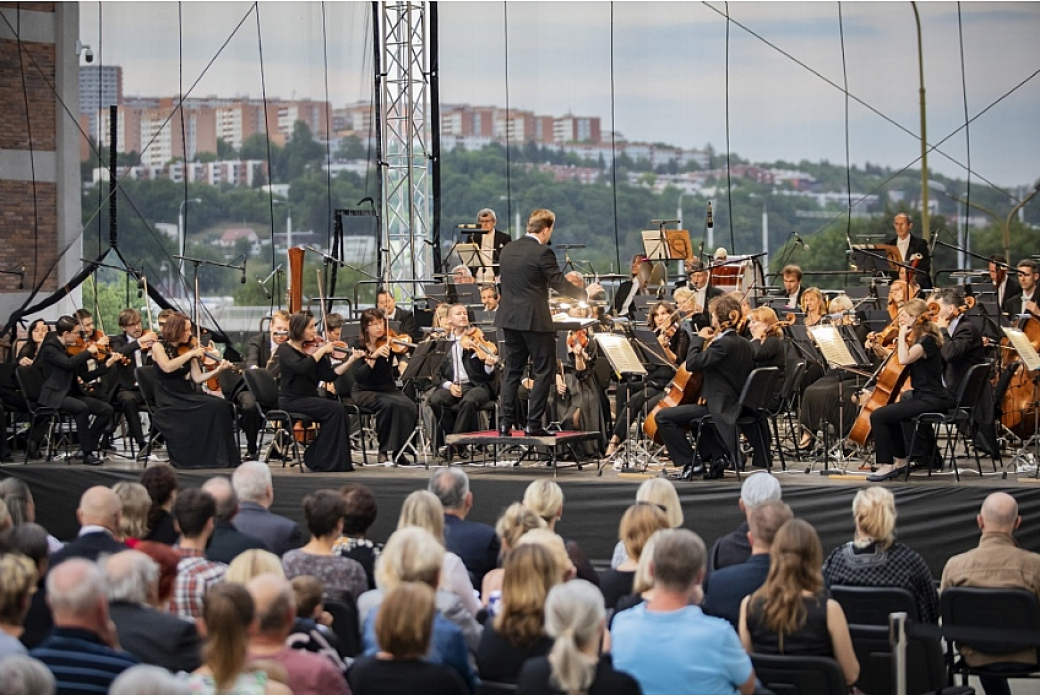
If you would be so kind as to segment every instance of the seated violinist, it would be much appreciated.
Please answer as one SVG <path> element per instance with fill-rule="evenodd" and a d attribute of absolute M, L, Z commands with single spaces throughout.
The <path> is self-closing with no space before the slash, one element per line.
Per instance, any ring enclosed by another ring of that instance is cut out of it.
<path fill-rule="evenodd" d="M 484 340 L 482 335 L 476 335 L 479 329 L 470 327 L 466 306 L 455 303 L 447 309 L 447 318 L 450 331 L 447 339 L 452 340 L 452 346 L 442 363 L 440 373 L 441 383 L 433 391 L 428 402 L 436 417 L 439 431 L 435 435 L 435 440 L 440 442 L 443 434 L 471 432 L 477 429 L 477 416 L 479 409 L 491 401 L 493 396 L 491 384 L 498 359 L 493 342 L 485 350 L 477 339 Z M 454 453 L 462 454 L 460 450 L 446 447 L 443 453 L 447 459 Z"/>
<path fill-rule="evenodd" d="M 594 457 L 602 455 L 607 443 L 609 408 L 605 388 L 596 374 L 597 345 L 591 338 L 588 328 L 568 333 L 566 340 L 567 359 L 563 360 L 556 378 L 555 390 L 550 391 L 549 416 L 552 421 L 559 422 L 562 430 L 571 430 L 600 433 L 598 439 L 577 445 L 585 455 Z M 588 318 L 592 313 L 592 307 L 573 306 L 567 313 L 578 318 Z"/>
<path fill-rule="evenodd" d="M 108 336 L 102 336 L 98 341 L 85 343 L 79 332 L 80 322 L 69 316 L 63 316 L 55 323 L 55 330 L 44 339 L 34 364 L 40 368 L 45 380 L 38 399 L 39 405 L 69 413 L 76 420 L 80 446 L 79 456 L 86 465 L 99 465 L 104 461 L 97 453 L 100 437 L 110 427 L 114 411 L 110 405 L 86 392 L 84 384 L 102 374 L 122 356 L 115 354 L 108 356 L 104 364 L 88 370 L 86 366 L 108 347 Z M 78 343 L 80 348 L 71 356 L 68 349 Z"/>
<path fill-rule="evenodd" d="M 126 308 L 119 313 L 118 320 L 122 333 L 111 338 L 111 346 L 114 353 L 121 355 L 126 358 L 114 364 L 107 378 L 110 385 L 111 401 L 118 404 L 126 419 L 127 427 L 137 446 L 139 460 L 147 460 L 149 453 L 147 443 L 143 433 L 140 413 L 145 403 L 144 398 L 138 386 L 134 369 L 151 364 L 150 350 L 157 338 L 155 332 L 143 330 L 142 320 L 139 312 L 131 308 Z"/>

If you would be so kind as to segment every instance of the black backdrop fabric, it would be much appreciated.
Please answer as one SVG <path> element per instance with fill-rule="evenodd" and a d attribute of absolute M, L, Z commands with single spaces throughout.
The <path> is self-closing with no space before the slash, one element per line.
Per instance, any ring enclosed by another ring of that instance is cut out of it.
<path fill-rule="evenodd" d="M 952 483 L 948 485 L 893 485 L 898 511 L 897 535 L 899 539 L 922 554 L 937 579 L 948 557 L 976 546 L 979 532 L 975 519 L 983 499 L 999 487 Z M 562 536 L 577 542 L 598 567 L 608 562 L 618 536 L 618 524 L 625 509 L 635 500 L 636 481 L 561 481 L 566 498 L 563 517 L 556 528 Z M 35 466 L 0 470 L 0 477 L 13 476 L 23 479 L 32 489 L 37 508 L 37 521 L 63 541 L 74 537 L 78 528 L 74 513 L 81 493 L 92 485 L 110 486 L 122 480 L 137 480 L 139 472 L 48 466 Z M 373 490 L 380 511 L 369 537 L 383 542 L 395 528 L 402 501 L 409 493 L 425 485 L 424 479 L 390 475 L 372 476 L 291 474 L 274 476 L 275 500 L 271 510 L 303 523 L 301 501 L 309 493 L 320 488 L 335 489 L 348 482 L 362 482 Z M 786 484 L 782 494 L 797 516 L 813 523 L 820 535 L 825 554 L 853 536 L 851 502 L 860 485 Z M 734 482 L 698 483 L 677 485 L 685 516 L 684 526 L 698 533 L 709 547 L 714 540 L 735 528 L 743 518 L 738 506 L 739 486 Z M 493 524 L 505 507 L 521 498 L 532 476 L 483 476 L 478 472 L 470 477 L 475 504 L 468 519 Z M 1017 498 L 1024 523 L 1015 535 L 1021 547 L 1035 551 L 1040 550 L 1040 487 L 1018 485 L 1002 488 Z M 178 471 L 181 488 L 197 487 L 220 470 L 201 473 Z"/>

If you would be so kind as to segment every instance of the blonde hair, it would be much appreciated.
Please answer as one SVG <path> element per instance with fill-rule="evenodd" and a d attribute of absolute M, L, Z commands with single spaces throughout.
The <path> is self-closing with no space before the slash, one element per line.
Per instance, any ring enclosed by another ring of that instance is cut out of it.
<path fill-rule="evenodd" d="M 437 496 L 426 490 L 416 490 L 407 496 L 402 506 L 397 526 L 398 530 L 412 526 L 421 528 L 427 531 L 443 546 L 444 542 L 444 516 L 443 507 Z"/>
<path fill-rule="evenodd" d="M 378 643 L 381 649 L 400 659 L 421 657 L 426 654 L 432 637 L 435 608 L 435 591 L 429 586 L 423 583 L 405 582 L 396 586 L 387 593 L 380 606 L 375 619 L 375 630 Z"/>
<path fill-rule="evenodd" d="M 550 683 L 554 688 L 570 694 L 586 694 L 595 679 L 596 660 L 584 654 L 581 650 L 599 639 L 605 614 L 603 595 L 596 586 L 584 580 L 577 579 L 553 587 L 545 601 L 545 630 L 555 641 L 548 658 L 551 668 Z"/>
<path fill-rule="evenodd" d="M 573 563 L 568 555 L 564 541 L 557 533 L 545 528 L 531 530 L 522 536 L 517 545 L 518 547 L 530 544 L 537 544 L 548 550 L 556 565 L 559 577 L 563 580 L 574 567 Z"/>
<path fill-rule="evenodd" d="M 505 554 L 501 608 L 494 620 L 494 630 L 516 648 L 529 649 L 543 636 L 544 617 L 543 608 L 549 590 L 562 580 L 557 564 L 549 549 L 539 544 L 523 544 Z"/>
<path fill-rule="evenodd" d="M 931 335 L 935 340 L 938 346 L 942 346 L 943 340 L 940 330 L 933 321 L 925 316 L 929 310 L 926 300 L 920 299 L 912 299 L 904 304 L 901 308 L 907 315 L 915 319 L 921 319 L 914 324 L 910 331 L 910 338 L 911 342 L 916 342 L 921 339 L 924 335 Z"/>
<path fill-rule="evenodd" d="M 412 526 L 398 529 L 390 537 L 380 555 L 375 568 L 375 578 L 377 586 L 384 591 L 389 591 L 402 582 L 421 582 L 433 587 L 437 585 L 445 555 L 444 549 L 433 535 L 424 529 Z"/>
<path fill-rule="evenodd" d="M 680 307 L 687 301 L 695 295 L 694 291 L 687 286 L 683 286 L 676 289 L 673 293 L 673 298 L 676 305 Z"/>
<path fill-rule="evenodd" d="M 122 515 L 120 520 L 119 531 L 126 538 L 135 538 L 142 539 L 148 535 L 149 530 L 148 519 L 152 504 L 152 499 L 147 489 L 138 482 L 117 482 L 112 488 L 113 492 L 118 496 L 122 504 Z"/>
<path fill-rule="evenodd" d="M 795 518 L 785 523 L 777 532 L 770 550 L 770 567 L 765 583 L 751 595 L 749 606 L 761 610 L 762 623 L 775 634 L 791 633 L 803 627 L 808 616 L 802 594 L 803 590 L 817 597 L 822 595 L 824 584 L 822 573 L 822 549 L 818 535 L 812 525 L 804 520 Z"/>
<path fill-rule="evenodd" d="M 818 301 L 818 309 L 821 314 L 825 313 L 827 309 L 827 303 L 821 291 L 815 287 L 810 287 L 805 290 L 800 301 L 800 307 L 804 313 L 808 314 L 808 299 L 810 296 L 815 297 Z"/>
<path fill-rule="evenodd" d="M 6 553 L 0 556 L 0 622 L 12 625 L 21 625 L 29 608 L 29 598 L 34 592 L 39 577 L 36 565 L 31 559 L 21 553 Z"/>
<path fill-rule="evenodd" d="M 503 547 L 507 549 L 515 548 L 520 540 L 526 533 L 535 529 L 546 528 L 546 522 L 532 510 L 523 504 L 519 503 L 512 503 L 505 511 L 496 523 L 495 530 L 502 542 Z"/>
<path fill-rule="evenodd" d="M 564 494 L 561 487 L 554 481 L 545 478 L 534 481 L 526 488 L 523 499 L 523 505 L 543 519 L 547 525 L 551 525 L 561 512 L 564 502 Z"/>
<path fill-rule="evenodd" d="M 876 542 L 885 550 L 894 542 L 894 531 L 896 520 L 895 500 L 891 491 L 879 486 L 873 486 L 857 492 L 852 504 L 852 509 L 857 529 L 857 538 L 855 542 L 857 546 L 864 547 Z"/>
<path fill-rule="evenodd" d="M 638 562 L 645 545 L 650 536 L 657 530 L 670 528 L 666 512 L 661 510 L 655 503 L 641 502 L 629 507 L 624 514 L 619 525 L 619 534 L 629 558 Z"/>
<path fill-rule="evenodd" d="M 835 296 L 829 303 L 828 310 L 831 313 L 838 313 L 851 310 L 853 309 L 854 305 L 851 299 L 848 295 L 843 293 Z"/>
<path fill-rule="evenodd" d="M 526 228 L 527 234 L 538 234 L 545 230 L 554 226 L 555 222 L 555 214 L 551 211 L 547 209 L 536 209 L 531 214 L 528 220 Z"/>
<path fill-rule="evenodd" d="M 632 594 L 639 595 L 653 588 L 654 584 L 651 568 L 653 561 L 653 555 L 656 542 L 662 531 L 655 531 L 646 542 L 637 564 L 637 568 L 633 580 Z"/>
<path fill-rule="evenodd" d="M 212 670 L 217 692 L 222 691 L 230 687 L 245 669 L 248 657 L 248 629 L 255 617 L 255 608 L 251 596 L 244 586 L 238 583 L 226 581 L 208 590 L 203 598 L 203 618 L 205 622 L 206 641 L 203 651 L 203 660 Z"/>
<path fill-rule="evenodd" d="M 636 498 L 637 502 L 645 502 L 663 507 L 670 528 L 676 528 L 683 525 L 684 517 L 680 501 L 676 490 L 672 482 L 666 478 L 650 478 L 641 483 L 637 491 Z"/>
<path fill-rule="evenodd" d="M 234 558 L 228 567 L 225 577 L 226 582 L 245 584 L 252 579 L 263 574 L 274 574 L 281 577 L 285 577 L 284 570 L 280 558 L 276 555 L 268 551 L 254 548 L 245 551 Z"/>

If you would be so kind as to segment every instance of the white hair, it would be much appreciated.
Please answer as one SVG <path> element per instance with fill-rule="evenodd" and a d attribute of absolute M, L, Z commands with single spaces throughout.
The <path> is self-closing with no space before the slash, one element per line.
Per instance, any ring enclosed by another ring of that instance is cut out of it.
<path fill-rule="evenodd" d="M 241 501 L 260 502 L 265 499 L 268 487 L 272 485 L 272 479 L 269 467 L 266 463 L 255 461 L 245 461 L 238 466 L 232 476 L 232 483 L 235 493 Z"/>
<path fill-rule="evenodd" d="M 152 558 L 142 552 L 134 550 L 127 550 L 108 557 L 102 561 L 101 565 L 108 583 L 108 597 L 110 602 L 121 601 L 142 604 L 148 603 L 150 587 L 157 585 L 159 580 L 159 566 Z"/>
<path fill-rule="evenodd" d="M 109 695 L 190 695 L 190 689 L 186 681 L 180 680 L 165 669 L 152 665 L 142 664 L 127 669 L 114 680 L 109 690 Z"/>
<path fill-rule="evenodd" d="M 56 687 L 55 678 L 49 669 L 41 662 L 26 655 L 11 655 L 0 660 L 0 691 L 6 695 L 54 695 Z"/>
<path fill-rule="evenodd" d="M 468 478 L 465 472 L 458 468 L 446 467 L 437 469 L 429 481 L 428 490 L 437 496 L 445 510 L 461 510 L 465 504 L 466 497 L 470 490 Z"/>
<path fill-rule="evenodd" d="M 48 572 L 46 582 L 47 600 L 57 621 L 58 613 L 75 616 L 90 616 L 99 603 L 107 600 L 106 582 L 99 566 L 93 562 L 80 558 L 72 558 L 61 563 Z"/>

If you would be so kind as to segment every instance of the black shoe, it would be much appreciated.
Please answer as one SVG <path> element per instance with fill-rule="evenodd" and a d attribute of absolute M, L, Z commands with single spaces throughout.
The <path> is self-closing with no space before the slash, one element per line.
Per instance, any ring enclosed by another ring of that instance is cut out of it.
<path fill-rule="evenodd" d="M 714 458 L 704 477 L 707 480 L 723 479 L 726 469 L 730 467 L 730 462 L 728 458 L 724 457 Z"/>
<path fill-rule="evenodd" d="M 887 473 L 883 474 L 878 474 L 870 475 L 865 479 L 869 482 L 881 482 L 898 478 L 899 477 L 905 475 L 905 467 L 897 467 L 899 468 L 894 468 Z"/>
<path fill-rule="evenodd" d="M 533 437 L 554 436 L 554 434 L 542 427 L 533 428 L 527 427 L 524 430 L 524 436 L 529 437 Z"/>
<path fill-rule="evenodd" d="M 499 423 L 497 428 L 499 436 L 506 437 L 511 436 L 511 425 L 508 423 Z"/>
<path fill-rule="evenodd" d="M 82 463 L 86 465 L 93 466 L 99 466 L 103 464 L 104 460 L 96 455 L 92 453 L 82 453 Z"/>

